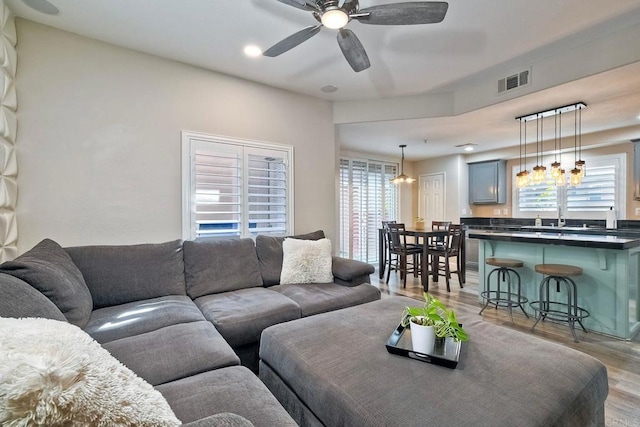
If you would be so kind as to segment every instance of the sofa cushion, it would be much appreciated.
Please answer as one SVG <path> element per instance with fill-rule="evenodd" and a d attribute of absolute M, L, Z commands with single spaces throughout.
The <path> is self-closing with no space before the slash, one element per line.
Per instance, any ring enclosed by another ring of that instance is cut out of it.
<path fill-rule="evenodd" d="M 203 418 L 183 425 L 183 427 L 252 427 L 255 425 L 246 419 L 236 414 L 228 413 L 220 413 Z"/>
<path fill-rule="evenodd" d="M 349 286 L 354 286 L 363 283 L 370 283 L 370 275 L 374 273 L 375 269 L 373 265 L 359 261 L 334 256 L 332 259 L 332 273 L 334 276 L 334 282 L 337 283 Z"/>
<path fill-rule="evenodd" d="M 66 321 L 66 319 L 62 312 L 46 297 L 40 292 L 25 282 L 11 275 L 0 273 L 0 317 L 12 317 L 16 318 L 25 317 L 41 317 L 55 320 Z"/>
<path fill-rule="evenodd" d="M 276 291 L 296 302 L 299 306 L 303 317 L 314 315 L 320 313 L 331 311 L 369 302 L 379 300 L 381 295 L 379 289 L 369 284 L 363 284 L 356 286 L 349 287 L 332 283 L 321 283 L 317 284 L 296 284 L 278 285 L 268 289 Z"/>
<path fill-rule="evenodd" d="M 88 246 L 65 248 L 82 273 L 93 298 L 95 308 L 107 307 L 146 299 L 170 295 L 185 295 L 184 269 L 181 240 L 177 240 L 159 244 L 150 244 L 111 246 Z"/>
<path fill-rule="evenodd" d="M 301 311 L 295 302 L 277 292 L 262 288 L 251 288 L 200 297 L 194 301 L 207 319 L 212 322 L 217 329 L 232 347 L 238 347 L 244 345 L 258 342 L 263 329 L 275 324 L 299 318 Z"/>
<path fill-rule="evenodd" d="M 91 425 L 96 426 L 179 426 L 180 422 L 173 413 L 169 405 L 160 393 L 117 360 L 79 328 L 69 323 L 46 319 L 27 318 L 23 319 L 0 319 L 0 379 L 0 424 L 4 426 L 32 425 L 53 426 Z"/>
<path fill-rule="evenodd" d="M 328 283 L 333 281 L 332 268 L 331 241 L 325 238 L 316 241 L 287 238 L 283 242 L 283 261 L 280 282 L 281 284 L 304 283 Z"/>
<path fill-rule="evenodd" d="M 103 345 L 111 354 L 142 378 L 154 386 L 211 370 L 240 364 L 239 358 L 210 322 L 203 320 L 198 322 L 184 323 L 165 327 L 154 331 L 109 342 Z"/>
<path fill-rule="evenodd" d="M 185 276 L 188 295 L 194 299 L 205 295 L 240 289 L 262 286 L 262 279 L 260 273 L 253 239 L 214 239 L 195 241 L 184 241 Z"/>
<path fill-rule="evenodd" d="M 46 238 L 29 251 L 12 261 L 6 262 L 0 266 L 1 271 L 16 277 L 28 283 L 47 297 L 59 308 L 69 322 L 83 328 L 86 324 L 93 308 L 92 298 L 81 272 L 69 256 L 59 244 Z"/>
<path fill-rule="evenodd" d="M 262 235 L 258 235 L 255 242 L 257 255 L 259 262 L 260 270 L 262 277 L 265 286 L 272 286 L 280 283 L 280 279 L 283 260 L 283 254 L 282 243 L 286 237 L 281 237 Z M 322 229 L 311 233 L 292 236 L 288 236 L 296 239 L 309 240 L 318 240 L 326 237 Z"/>
<path fill-rule="evenodd" d="M 162 393 L 178 418 L 187 423 L 218 413 L 230 412 L 242 416 L 257 426 L 265 426 L 292 427 L 297 425 L 267 388 L 251 371 L 244 367 L 238 366 L 219 369 L 157 386 L 156 389 Z"/>
<path fill-rule="evenodd" d="M 88 323 L 85 328 L 86 332 L 99 342 L 103 343 L 156 330 L 179 323 L 195 322 L 205 320 L 202 314 L 190 298 L 186 296 L 166 296 L 142 301 L 138 301 L 111 307 L 107 307 L 95 310 L 92 314 Z"/>

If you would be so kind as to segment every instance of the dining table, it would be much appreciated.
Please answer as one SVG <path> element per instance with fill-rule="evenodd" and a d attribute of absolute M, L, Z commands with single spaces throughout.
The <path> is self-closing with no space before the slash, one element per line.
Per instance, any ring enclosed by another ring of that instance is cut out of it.
<path fill-rule="evenodd" d="M 421 259 L 421 285 L 426 293 L 428 290 L 429 264 L 428 245 L 429 239 L 433 238 L 444 237 L 448 234 L 448 230 L 421 229 L 411 228 L 406 228 L 404 234 L 415 238 L 417 243 L 423 245 L 423 251 Z M 384 236 L 385 228 L 379 228 L 379 278 L 383 280 L 386 267 L 386 260 L 387 250 Z M 466 262 L 465 251 L 465 231 L 463 227 L 461 239 L 461 246 L 459 255 L 460 259 L 460 276 L 463 283 L 466 281 L 466 270 L 465 266 Z M 431 274 L 433 282 L 438 282 L 439 273 L 438 268 L 438 262 L 434 262 Z"/>

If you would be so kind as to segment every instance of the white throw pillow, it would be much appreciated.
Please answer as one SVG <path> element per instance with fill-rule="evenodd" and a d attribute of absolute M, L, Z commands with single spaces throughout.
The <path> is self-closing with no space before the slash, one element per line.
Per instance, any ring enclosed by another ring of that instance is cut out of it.
<path fill-rule="evenodd" d="M 0 425 L 10 427 L 38 425 L 55 426 L 176 426 L 181 425 L 162 395 L 149 384 L 127 368 L 78 327 L 64 322 L 39 318 L 0 318 Z"/>
<path fill-rule="evenodd" d="M 328 283 L 333 282 L 332 267 L 331 240 L 325 238 L 318 240 L 306 240 L 287 238 L 283 241 L 283 262 L 280 280 L 280 284 L 307 283 Z"/>

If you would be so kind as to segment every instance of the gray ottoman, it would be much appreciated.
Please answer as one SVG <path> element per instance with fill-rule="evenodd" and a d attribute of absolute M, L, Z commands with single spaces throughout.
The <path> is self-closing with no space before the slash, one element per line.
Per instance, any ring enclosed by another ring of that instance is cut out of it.
<path fill-rule="evenodd" d="M 515 331 L 483 322 L 476 312 L 456 311 L 471 340 L 463 344 L 460 361 L 454 370 L 390 354 L 385 350 L 385 343 L 399 322 L 403 308 L 407 305 L 420 306 L 420 301 L 402 297 L 392 297 L 354 307 L 318 315 L 269 327 L 262 334 L 260 350 L 260 378 L 301 426 L 541 426 L 604 426 L 604 402 L 608 393 L 607 373 L 604 365 L 589 355 Z"/>

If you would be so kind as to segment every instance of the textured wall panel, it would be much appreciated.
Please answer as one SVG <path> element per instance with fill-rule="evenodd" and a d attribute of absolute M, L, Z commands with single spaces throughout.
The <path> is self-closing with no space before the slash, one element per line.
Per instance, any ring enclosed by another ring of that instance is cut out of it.
<path fill-rule="evenodd" d="M 17 243 L 18 237 L 16 216 L 15 212 L 17 203 L 18 191 L 17 175 L 18 173 L 15 149 L 13 145 L 16 141 L 17 123 L 17 97 L 14 83 L 17 65 L 17 53 L 15 47 L 17 40 L 14 17 L 4 3 L 4 0 L 0 0 L 0 123 L 0 262 L 13 259 L 17 256 Z"/>

